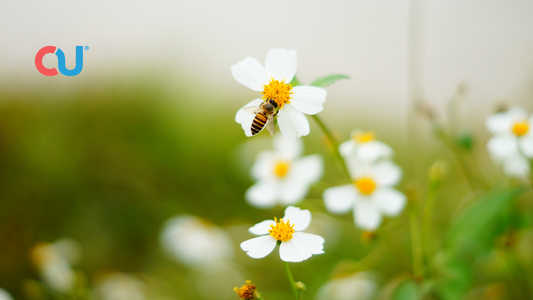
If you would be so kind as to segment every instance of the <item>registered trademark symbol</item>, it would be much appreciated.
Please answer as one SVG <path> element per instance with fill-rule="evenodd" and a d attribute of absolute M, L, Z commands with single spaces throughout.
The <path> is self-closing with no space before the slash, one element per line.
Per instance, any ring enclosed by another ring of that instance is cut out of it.
<path fill-rule="evenodd" d="M 85 46 L 84 48 L 87 52 L 89 50 L 89 46 Z"/>

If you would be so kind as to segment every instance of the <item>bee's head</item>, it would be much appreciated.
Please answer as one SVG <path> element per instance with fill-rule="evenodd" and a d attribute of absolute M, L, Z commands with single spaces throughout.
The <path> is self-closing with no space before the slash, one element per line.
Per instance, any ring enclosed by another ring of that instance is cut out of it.
<path fill-rule="evenodd" d="M 270 99 L 268 100 L 271 105 L 275 108 L 279 107 L 278 106 L 277 102 L 272 99 Z"/>

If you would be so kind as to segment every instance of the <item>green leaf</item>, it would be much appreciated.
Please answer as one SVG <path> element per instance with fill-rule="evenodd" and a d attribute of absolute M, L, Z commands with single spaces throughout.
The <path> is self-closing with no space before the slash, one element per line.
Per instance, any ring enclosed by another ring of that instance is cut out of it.
<path fill-rule="evenodd" d="M 400 284 L 393 294 L 392 299 L 395 300 L 416 300 L 418 299 L 417 294 L 417 290 L 416 285 L 411 279 Z"/>
<path fill-rule="evenodd" d="M 351 79 L 347 76 L 338 74 L 336 75 L 331 75 L 323 77 L 317 79 L 311 83 L 312 86 L 323 87 L 329 86 L 330 85 L 341 79 Z"/>
<path fill-rule="evenodd" d="M 501 214 L 507 211 L 510 205 L 512 205 L 512 200 L 518 196 L 526 190 L 523 186 L 509 190 L 494 192 L 485 195 L 469 205 L 453 222 L 449 231 L 448 242 L 452 243 L 463 240 L 470 240 L 482 235 L 493 222 L 503 215 Z"/>

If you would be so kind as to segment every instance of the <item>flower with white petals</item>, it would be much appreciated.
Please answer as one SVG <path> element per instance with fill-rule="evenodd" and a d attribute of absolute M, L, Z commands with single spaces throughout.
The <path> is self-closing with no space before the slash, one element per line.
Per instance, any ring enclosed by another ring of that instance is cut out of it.
<path fill-rule="evenodd" d="M 494 135 L 487 144 L 487 148 L 494 160 L 503 163 L 504 172 L 508 175 L 514 177 L 526 177 L 529 172 L 529 165 L 528 158 L 533 159 L 533 115 L 529 116 L 525 110 L 515 106 L 506 111 L 489 116 L 486 121 L 486 128 Z"/>
<path fill-rule="evenodd" d="M 293 206 L 288 206 L 285 211 L 285 215 L 282 219 L 268 220 L 262 222 L 255 225 L 248 230 L 252 233 L 260 236 L 241 243 L 241 247 L 251 258 L 262 258 L 271 253 L 277 244 L 280 243 L 280 256 L 283 261 L 290 262 L 300 262 L 309 258 L 314 254 L 320 254 L 324 253 L 323 248 L 324 239 L 317 235 L 301 232 L 307 228 L 311 221 L 311 213 L 307 210 L 303 210 Z"/>
<path fill-rule="evenodd" d="M 12 295 L 11 297 L 10 293 L 5 290 L 1 288 L 0 289 L 0 300 L 13 300 Z"/>
<path fill-rule="evenodd" d="M 264 68 L 256 59 L 249 57 L 231 67 L 233 77 L 240 83 L 249 88 L 262 94 L 261 98 L 251 101 L 238 111 L 235 119 L 237 123 L 241 124 L 247 136 L 252 136 L 252 123 L 255 115 L 242 111 L 245 107 L 261 105 L 265 101 L 273 100 L 276 104 L 277 122 L 283 135 L 293 139 L 310 134 L 310 130 L 308 121 L 304 114 L 314 115 L 322 111 L 327 93 L 323 88 L 311 86 L 298 86 L 292 87 L 291 82 L 296 72 L 297 62 L 295 50 L 275 49 L 270 51 L 267 55 Z"/>
<path fill-rule="evenodd" d="M 99 281 L 96 288 L 96 292 L 99 297 L 97 299 L 106 300 L 143 300 L 147 298 L 144 291 L 146 288 L 145 284 L 141 281 L 133 276 L 121 273 L 111 273 L 102 276 Z"/>
<path fill-rule="evenodd" d="M 394 152 L 391 147 L 384 143 L 375 139 L 375 135 L 373 131 L 365 132 L 357 129 L 352 132 L 350 140 L 342 143 L 339 147 L 339 151 L 342 156 L 353 156 L 362 161 L 372 162 L 378 159 L 383 158 L 387 159 L 391 158 Z"/>
<path fill-rule="evenodd" d="M 391 162 L 386 160 L 379 161 L 373 164 L 361 162 L 353 157 L 348 157 L 346 160 L 348 169 L 354 183 L 326 189 L 323 194 L 326 208 L 329 212 L 339 214 L 348 212 L 353 209 L 354 219 L 356 225 L 362 229 L 371 231 L 376 229 L 380 226 L 382 218 L 382 214 L 389 216 L 396 216 L 402 211 L 406 201 L 406 196 L 392 187 L 400 182 L 402 174 L 401 170 L 398 166 Z"/>
<path fill-rule="evenodd" d="M 317 294 L 316 300 L 367 300 L 372 299 L 377 288 L 377 284 L 372 280 L 370 275 L 366 273 L 361 273 L 333 279 L 320 288 Z"/>
<path fill-rule="evenodd" d="M 171 219 L 167 221 L 161 235 L 161 244 L 168 254 L 173 258 L 182 263 L 192 267 L 209 264 L 213 264 L 216 261 L 230 259 L 233 257 L 233 248 L 231 240 L 228 234 L 224 229 L 208 223 L 194 216 L 182 215 Z"/>
<path fill-rule="evenodd" d="M 54 243 L 48 243 L 44 242 L 36 244 L 31 252 L 32 259 L 38 270 L 43 281 L 52 289 L 57 292 L 64 294 L 71 292 L 75 285 L 76 277 L 71 265 L 79 259 L 80 253 L 80 246 L 76 241 L 64 238 Z"/>
<path fill-rule="evenodd" d="M 319 180 L 323 173 L 323 164 L 321 156 L 316 154 L 303 157 L 299 157 L 302 151 L 303 145 L 302 141 L 298 139 L 288 139 L 281 135 L 276 135 L 273 139 L 274 151 L 264 151 L 259 154 L 256 162 L 251 169 L 251 176 L 258 181 L 246 191 L 245 198 L 252 205 L 259 208 L 268 208 L 274 206 L 277 202 L 285 206 L 295 204 L 304 198 L 308 192 L 310 185 Z"/>

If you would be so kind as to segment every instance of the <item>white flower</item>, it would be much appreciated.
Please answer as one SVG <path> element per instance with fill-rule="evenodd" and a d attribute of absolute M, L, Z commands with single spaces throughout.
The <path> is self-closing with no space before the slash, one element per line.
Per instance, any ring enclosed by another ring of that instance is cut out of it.
<path fill-rule="evenodd" d="M 57 292 L 64 294 L 68 293 L 73 289 L 76 279 L 74 271 L 72 270 L 71 263 L 73 263 L 79 258 L 80 254 L 79 245 L 75 241 L 68 239 L 61 239 L 54 243 L 38 243 L 32 250 L 31 254 L 34 262 L 44 283 Z"/>
<path fill-rule="evenodd" d="M 494 136 L 487 142 L 487 148 L 492 157 L 495 161 L 503 163 L 504 172 L 508 175 L 514 177 L 526 177 L 529 172 L 529 163 L 526 158 L 533 159 L 533 131 L 531 127 L 533 124 L 533 115 L 528 116 L 527 112 L 520 108 L 515 106 L 506 111 L 489 116 L 486 121 L 486 127 Z"/>
<path fill-rule="evenodd" d="M 282 219 L 276 220 L 267 220 L 257 224 L 248 230 L 253 234 L 262 236 L 245 241 L 241 243 L 241 247 L 251 258 L 262 258 L 269 254 L 275 247 L 278 242 L 280 243 L 280 256 L 283 261 L 290 262 L 300 262 L 309 258 L 314 254 L 320 254 L 324 253 L 323 248 L 324 239 L 317 235 L 300 232 L 308 227 L 311 220 L 311 213 L 307 210 L 303 210 L 293 206 L 288 206 L 285 211 L 285 215 Z"/>
<path fill-rule="evenodd" d="M 142 300 L 146 299 L 144 294 L 145 284 L 133 276 L 121 273 L 111 273 L 105 275 L 99 281 L 96 288 L 96 292 L 98 296 L 98 299 L 107 300 Z"/>
<path fill-rule="evenodd" d="M 328 211 L 332 213 L 345 213 L 353 209 L 355 224 L 362 229 L 371 231 L 376 229 L 380 226 L 382 218 L 382 214 L 389 216 L 396 216 L 402 211 L 406 201 L 406 196 L 392 187 L 399 183 L 402 173 L 400 167 L 389 161 L 379 161 L 373 164 L 363 163 L 352 157 L 346 159 L 348 170 L 353 180 L 353 183 L 341 186 L 326 189 L 323 194 L 325 205 Z"/>
<path fill-rule="evenodd" d="M 255 115 L 243 112 L 244 107 L 261 105 L 259 104 L 270 99 L 274 100 L 277 104 L 279 110 L 277 117 L 279 127 L 283 135 L 290 138 L 297 138 L 303 136 L 308 135 L 310 130 L 308 121 L 303 113 L 313 115 L 322 111 L 327 93 L 324 89 L 318 87 L 308 86 L 299 86 L 293 87 L 289 84 L 295 75 L 297 65 L 296 54 L 295 50 L 275 49 L 270 51 L 267 55 L 264 68 L 255 58 L 248 57 L 231 68 L 232 74 L 237 81 L 247 87 L 262 94 L 261 98 L 251 101 L 238 111 L 235 119 L 237 123 L 241 124 L 245 132 L 246 136 L 252 136 L 251 127 Z"/>
<path fill-rule="evenodd" d="M 11 297 L 10 293 L 5 290 L 1 288 L 0 289 L 0 300 L 13 300 L 12 295 Z"/>
<path fill-rule="evenodd" d="M 321 157 L 317 154 L 307 156 L 303 157 L 299 157 L 302 151 L 302 141 L 298 139 L 290 139 L 278 134 L 273 139 L 274 151 L 264 151 L 259 154 L 256 162 L 251 169 L 251 176 L 258 181 L 246 191 L 245 197 L 248 202 L 255 207 L 264 208 L 273 207 L 277 202 L 285 206 L 294 204 L 303 199 L 308 192 L 310 186 L 322 176 L 323 172 L 323 163 Z"/>
<path fill-rule="evenodd" d="M 331 280 L 318 290 L 316 300 L 368 300 L 372 298 L 377 288 L 376 283 L 370 279 L 368 274 L 362 273 Z"/>
<path fill-rule="evenodd" d="M 393 151 L 391 147 L 384 143 L 375 139 L 375 134 L 372 132 L 365 132 L 357 129 L 352 132 L 350 140 L 342 143 L 339 147 L 339 151 L 342 156 L 353 156 L 362 161 L 372 162 L 378 159 L 383 158 L 388 159 L 392 157 Z"/>
<path fill-rule="evenodd" d="M 161 242 L 163 247 L 170 256 L 178 261 L 192 267 L 212 263 L 215 261 L 233 258 L 233 248 L 231 240 L 226 231 L 219 227 L 209 224 L 202 220 L 193 216 L 185 215 L 172 218 L 167 221 L 161 235 Z"/>

